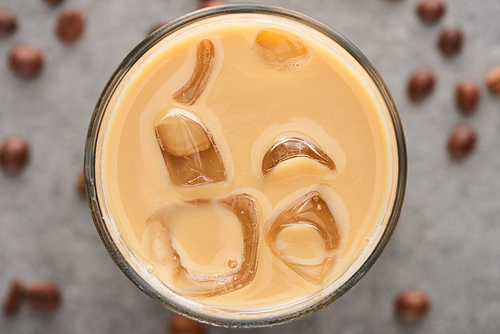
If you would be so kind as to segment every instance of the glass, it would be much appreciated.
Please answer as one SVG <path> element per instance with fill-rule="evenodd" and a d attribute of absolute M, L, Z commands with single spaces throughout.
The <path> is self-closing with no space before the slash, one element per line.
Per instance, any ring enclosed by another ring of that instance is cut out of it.
<path fill-rule="evenodd" d="M 85 150 L 85 176 L 88 201 L 96 228 L 107 250 L 117 265 L 129 279 L 145 293 L 163 306 L 176 312 L 197 320 L 219 326 L 245 328 L 270 326 L 284 323 L 304 317 L 326 306 L 340 297 L 359 281 L 372 266 L 387 244 L 395 228 L 401 211 L 406 184 L 407 163 L 405 141 L 402 127 L 395 104 L 386 86 L 380 76 L 363 54 L 350 42 L 334 30 L 323 24 L 302 14 L 274 6 L 253 4 L 236 4 L 205 9 L 188 14 L 167 24 L 144 39 L 121 63 L 105 87 L 97 103 L 90 123 Z M 151 277 L 122 240 L 117 228 L 112 222 L 111 216 L 105 204 L 102 184 L 101 157 L 104 136 L 111 108 L 116 101 L 118 93 L 132 75 L 131 69 L 147 52 L 154 52 L 159 41 L 183 28 L 216 19 L 233 18 L 239 16 L 260 15 L 270 19 L 277 18 L 287 20 L 319 32 L 342 47 L 364 72 L 372 91 L 385 106 L 386 118 L 392 147 L 393 169 L 391 194 L 386 214 L 382 223 L 383 228 L 372 237 L 377 241 L 372 243 L 371 248 L 335 283 L 304 301 L 261 311 L 237 311 L 202 305 L 172 292 L 157 279 Z"/>

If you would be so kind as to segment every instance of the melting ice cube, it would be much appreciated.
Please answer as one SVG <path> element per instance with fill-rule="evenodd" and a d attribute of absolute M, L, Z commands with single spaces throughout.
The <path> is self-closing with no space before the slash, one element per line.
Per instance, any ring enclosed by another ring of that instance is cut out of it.
<path fill-rule="evenodd" d="M 172 114 L 162 119 L 156 128 L 157 135 L 161 145 L 164 150 L 175 156 L 187 156 L 198 152 L 202 152 L 210 148 L 211 142 L 206 130 L 201 125 L 193 119 L 178 113 L 176 114 Z"/>
<path fill-rule="evenodd" d="M 274 219 L 267 223 L 266 234 L 266 241 L 273 252 L 280 260 L 305 279 L 314 284 L 321 284 L 329 273 L 335 263 L 335 250 L 340 246 L 340 236 L 335 219 L 319 192 L 312 191 L 289 206 Z"/>
<path fill-rule="evenodd" d="M 222 182 L 226 180 L 226 172 L 221 158 L 216 146 L 210 133 L 194 115 L 183 109 L 172 109 L 156 126 L 156 134 L 158 141 L 160 147 L 172 181 L 179 186 L 194 186 Z"/>
<path fill-rule="evenodd" d="M 329 156 L 311 142 L 301 138 L 289 137 L 281 140 L 272 146 L 266 153 L 263 159 L 262 168 L 263 174 L 267 173 L 280 163 L 289 159 L 300 157 L 306 157 L 325 165 L 329 168 L 333 170 L 335 169 L 335 164 Z"/>
<path fill-rule="evenodd" d="M 206 86 L 212 67 L 215 54 L 215 48 L 213 42 L 207 38 L 198 43 L 197 50 L 197 57 L 195 67 L 192 75 L 188 82 L 178 91 L 173 94 L 173 99 L 177 102 L 192 106 L 203 92 Z"/>
<path fill-rule="evenodd" d="M 309 55 L 309 49 L 306 43 L 294 34 L 278 29 L 263 29 L 258 34 L 254 43 L 254 48 L 261 57 L 274 66 L 281 70 L 300 69 L 305 63 Z"/>
<path fill-rule="evenodd" d="M 259 242 L 259 211 L 256 202 L 249 194 L 238 194 L 215 200 L 202 199 L 166 206 L 150 217 L 143 240 L 143 244 L 149 247 L 155 266 L 155 272 L 167 272 L 172 279 L 173 289 L 185 295 L 193 297 L 206 297 L 219 295 L 240 289 L 250 283 L 254 277 L 256 271 Z M 236 233 L 235 226 L 231 226 L 232 222 L 236 222 Z"/>

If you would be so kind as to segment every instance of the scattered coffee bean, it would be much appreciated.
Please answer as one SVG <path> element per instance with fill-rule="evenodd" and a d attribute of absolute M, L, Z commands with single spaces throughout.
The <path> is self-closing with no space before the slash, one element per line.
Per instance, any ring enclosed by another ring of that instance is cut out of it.
<path fill-rule="evenodd" d="M 440 20 L 443 16 L 445 12 L 445 6 L 443 2 L 439 0 L 423 0 L 418 4 L 417 8 L 417 12 L 421 20 L 427 23 L 434 23 Z"/>
<path fill-rule="evenodd" d="M 205 328 L 202 324 L 188 318 L 178 315 L 173 315 L 169 320 L 169 329 L 171 334 L 205 334 Z"/>
<path fill-rule="evenodd" d="M 18 309 L 23 297 L 24 292 L 24 288 L 20 280 L 13 280 L 11 283 L 10 288 L 3 305 L 3 310 L 4 314 L 9 315 L 14 314 Z"/>
<path fill-rule="evenodd" d="M 44 63 L 44 58 L 42 52 L 37 48 L 33 46 L 25 44 L 21 44 L 12 48 L 9 54 L 9 63 L 12 69 L 18 74 L 23 76 L 28 77 L 36 76 L 42 70 Z"/>
<path fill-rule="evenodd" d="M 199 7 L 200 9 L 205 8 L 221 5 L 225 5 L 226 3 L 225 1 L 219 0 L 202 0 L 200 5 Z"/>
<path fill-rule="evenodd" d="M 55 6 L 58 5 L 64 1 L 65 0 L 44 0 L 47 4 Z"/>
<path fill-rule="evenodd" d="M 82 34 L 84 30 L 86 21 L 85 20 L 85 16 L 82 11 L 76 8 L 66 8 L 60 12 L 56 22 L 55 32 L 58 38 L 62 41 L 66 43 L 70 43 L 76 41 Z"/>
<path fill-rule="evenodd" d="M 168 22 L 159 22 L 155 24 L 150 28 L 149 32 L 148 30 L 148 35 L 152 34 L 154 32 L 160 28 Z"/>
<path fill-rule="evenodd" d="M 86 194 L 85 183 L 84 173 L 83 168 L 80 173 L 78 175 L 75 181 L 75 187 L 79 194 L 84 195 Z"/>
<path fill-rule="evenodd" d="M 12 135 L 5 138 L 2 143 L 0 147 L 0 164 L 2 168 L 6 171 L 11 173 L 15 173 L 20 172 L 24 168 L 27 163 L 29 158 L 29 154 L 30 150 L 28 141 L 24 138 L 20 136 L 16 135 Z"/>
<path fill-rule="evenodd" d="M 500 95 L 500 65 L 497 65 L 489 70 L 486 75 L 485 78 L 485 83 L 488 89 L 493 93 L 498 94 Z"/>
<path fill-rule="evenodd" d="M 410 77 L 407 86 L 407 93 L 410 98 L 414 101 L 418 101 L 423 99 L 430 95 L 434 88 L 436 80 L 434 74 L 431 70 L 427 69 L 420 69 L 413 72 Z"/>
<path fill-rule="evenodd" d="M 12 33 L 16 30 L 17 26 L 17 19 L 15 15 L 10 11 L 6 9 L 2 8 L 0 8 L 0 35 L 7 35 Z"/>
<path fill-rule="evenodd" d="M 438 47 L 445 55 L 450 56 L 456 55 L 462 49 L 463 43 L 464 38 L 462 30 L 459 28 L 446 28 L 441 31 L 438 42 Z"/>
<path fill-rule="evenodd" d="M 395 313 L 401 320 L 409 322 L 415 322 L 421 320 L 426 316 L 430 309 L 430 300 L 427 294 L 422 291 L 414 289 L 409 289 L 400 292 L 397 296 L 395 302 Z"/>
<path fill-rule="evenodd" d="M 27 304 L 33 309 L 39 311 L 52 311 L 56 309 L 60 306 L 61 300 L 61 295 L 59 287 L 54 284 L 54 283 L 46 281 L 40 281 L 30 285 L 26 287 L 25 294 L 25 299 Z"/>
<path fill-rule="evenodd" d="M 447 148 L 450 156 L 456 159 L 462 159 L 466 157 L 471 154 L 474 149 L 476 145 L 477 139 L 477 135 L 475 130 L 469 125 L 457 125 L 451 132 L 448 139 Z"/>
<path fill-rule="evenodd" d="M 474 80 L 470 79 L 462 79 L 457 83 L 455 91 L 456 103 L 460 110 L 466 113 L 470 114 L 475 111 L 480 99 L 480 90 L 478 84 Z"/>

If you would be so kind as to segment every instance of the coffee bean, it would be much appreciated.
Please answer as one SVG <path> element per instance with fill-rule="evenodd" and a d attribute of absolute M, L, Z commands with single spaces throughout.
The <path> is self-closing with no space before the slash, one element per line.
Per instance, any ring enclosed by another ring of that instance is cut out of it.
<path fill-rule="evenodd" d="M 202 324 L 188 318 L 178 315 L 173 315 L 169 320 L 169 329 L 171 334 L 205 334 L 205 328 Z"/>
<path fill-rule="evenodd" d="M 398 317 L 402 320 L 408 322 L 415 322 L 423 319 L 428 313 L 430 309 L 430 299 L 427 294 L 422 291 L 414 289 L 409 289 L 400 292 L 397 296 L 395 302 L 395 312 Z"/>
<path fill-rule="evenodd" d="M 430 95 L 434 88 L 436 81 L 435 76 L 431 70 L 427 69 L 420 69 L 413 72 L 410 76 L 407 86 L 407 93 L 410 98 L 414 101 L 418 101 L 423 99 Z"/>
<path fill-rule="evenodd" d="M 12 69 L 18 74 L 27 77 L 32 77 L 38 75 L 42 69 L 44 64 L 44 58 L 42 52 L 37 48 L 33 46 L 25 44 L 21 44 L 12 48 L 9 54 L 9 63 Z"/>
<path fill-rule="evenodd" d="M 455 91 L 456 103 L 460 110 L 469 114 L 475 111 L 480 99 L 480 90 L 478 84 L 474 80 L 470 79 L 462 79 L 457 83 Z"/>
<path fill-rule="evenodd" d="M 17 26 L 17 19 L 15 15 L 10 11 L 4 8 L 0 8 L 0 35 L 7 35 L 12 33 L 16 30 Z"/>
<path fill-rule="evenodd" d="M 445 55 L 450 56 L 456 55 L 462 49 L 464 36 L 462 30 L 459 28 L 446 28 L 441 31 L 438 41 L 438 47 Z"/>
<path fill-rule="evenodd" d="M 75 181 L 75 187 L 79 194 L 84 195 L 86 194 L 85 183 L 84 173 L 83 168 L 80 173 L 78 175 Z"/>
<path fill-rule="evenodd" d="M 452 158 L 458 159 L 462 159 L 470 155 L 475 148 L 477 140 L 477 135 L 475 130 L 469 125 L 457 125 L 451 132 L 448 139 L 447 148 L 449 153 Z"/>
<path fill-rule="evenodd" d="M 27 163 L 29 158 L 29 154 L 30 150 L 28 141 L 24 138 L 20 136 L 16 135 L 12 135 L 5 138 L 0 147 L 0 164 L 2 168 L 6 171 L 11 173 L 15 173 L 20 172 L 24 168 Z"/>
<path fill-rule="evenodd" d="M 225 1 L 219 0 L 202 0 L 200 5 L 199 7 L 200 9 L 205 8 L 221 5 L 225 5 L 226 3 Z"/>
<path fill-rule="evenodd" d="M 82 11 L 76 8 L 66 8 L 60 12 L 56 22 L 55 32 L 58 38 L 62 41 L 66 43 L 70 43 L 76 41 L 82 34 L 84 30 L 86 21 L 85 20 L 85 16 Z"/>
<path fill-rule="evenodd" d="M 40 281 L 32 284 L 26 287 L 25 296 L 26 303 L 33 309 L 39 311 L 52 311 L 56 309 L 60 306 L 61 302 L 61 293 L 59 287 L 53 283 L 48 281 Z"/>
<path fill-rule="evenodd" d="M 489 70 L 486 75 L 484 81 L 485 79 L 485 84 L 489 90 L 493 93 L 498 94 L 500 95 L 500 65 L 497 65 Z"/>
<path fill-rule="evenodd" d="M 65 0 L 44 0 L 47 4 L 55 6 L 58 5 L 64 1 Z"/>
<path fill-rule="evenodd" d="M 445 6 L 443 2 L 439 0 L 423 0 L 418 4 L 417 9 L 417 13 L 421 20 L 427 23 L 434 23 L 440 20 L 443 16 L 445 12 Z"/>
<path fill-rule="evenodd" d="M 24 291 L 24 287 L 20 280 L 15 279 L 11 283 L 10 288 L 3 305 L 3 310 L 4 314 L 9 315 L 14 314 L 18 309 L 23 297 Z"/>

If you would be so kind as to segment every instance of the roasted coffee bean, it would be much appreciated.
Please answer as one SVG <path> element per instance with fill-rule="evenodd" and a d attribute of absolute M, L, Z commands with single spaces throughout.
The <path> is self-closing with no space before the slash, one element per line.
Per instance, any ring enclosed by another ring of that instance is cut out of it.
<path fill-rule="evenodd" d="M 480 90 L 478 84 L 474 80 L 470 79 L 462 79 L 457 83 L 455 91 L 456 102 L 458 107 L 462 111 L 469 114 L 475 111 L 480 99 Z"/>
<path fill-rule="evenodd" d="M 42 52 L 37 48 L 33 46 L 25 44 L 21 44 L 12 48 L 9 54 L 9 63 L 11 67 L 17 74 L 28 77 L 36 76 L 42 70 L 44 63 L 44 58 Z"/>
<path fill-rule="evenodd" d="M 58 5 L 64 1 L 65 0 L 44 0 L 47 4 L 55 6 Z"/>
<path fill-rule="evenodd" d="M 422 291 L 414 289 L 409 289 L 400 292 L 397 296 L 394 305 L 396 314 L 401 320 L 409 322 L 415 322 L 423 319 L 428 313 L 430 309 L 431 304 L 430 299 L 427 294 Z"/>
<path fill-rule="evenodd" d="M 55 32 L 58 38 L 62 41 L 66 43 L 70 43 L 76 41 L 82 34 L 85 28 L 86 21 L 84 13 L 80 10 L 76 8 L 66 8 L 60 12 L 56 22 Z"/>
<path fill-rule="evenodd" d="M 489 90 L 493 93 L 498 94 L 500 95 L 500 65 L 497 65 L 489 70 L 486 75 L 484 81 L 485 79 L 485 84 Z"/>
<path fill-rule="evenodd" d="M 84 195 L 86 194 L 85 181 L 83 168 L 78 175 L 75 181 L 75 187 L 79 194 Z"/>
<path fill-rule="evenodd" d="M 4 314 L 9 315 L 15 313 L 18 309 L 23 297 L 24 291 L 24 287 L 20 280 L 16 280 L 11 281 L 10 289 L 7 295 L 3 305 L 3 310 Z"/>
<path fill-rule="evenodd" d="M 447 148 L 449 153 L 452 158 L 458 159 L 462 159 L 470 155 L 475 148 L 477 140 L 477 135 L 475 130 L 469 125 L 457 125 L 451 132 L 448 139 Z"/>
<path fill-rule="evenodd" d="M 179 315 L 173 315 L 169 320 L 169 330 L 171 334 L 205 334 L 205 328 L 202 324 L 195 321 Z"/>
<path fill-rule="evenodd" d="M 225 1 L 219 0 L 202 0 L 199 7 L 200 9 L 205 8 L 221 5 L 225 5 L 226 3 Z"/>
<path fill-rule="evenodd" d="M 421 20 L 427 23 L 434 23 L 440 20 L 443 16 L 445 12 L 445 6 L 443 2 L 439 0 L 423 0 L 418 4 L 417 9 L 417 13 Z"/>
<path fill-rule="evenodd" d="M 7 35 L 12 33 L 16 30 L 17 26 L 17 19 L 15 15 L 10 11 L 4 8 L 0 8 L 0 35 Z"/>
<path fill-rule="evenodd" d="M 462 49 L 464 37 L 461 28 L 446 28 L 441 31 L 438 42 L 438 47 L 445 55 L 450 56 L 456 55 Z"/>
<path fill-rule="evenodd" d="M 48 281 L 40 281 L 30 285 L 26 287 L 25 294 L 25 300 L 28 305 L 33 309 L 39 311 L 52 311 L 56 309 L 60 306 L 61 302 L 61 293 L 59 287 L 53 283 Z"/>
<path fill-rule="evenodd" d="M 20 172 L 24 168 L 27 163 L 29 159 L 29 155 L 30 151 L 28 141 L 24 138 L 20 136 L 16 135 L 12 135 L 5 138 L 2 143 L 0 147 L 0 164 L 2 168 L 6 171 L 11 173 L 15 173 Z"/>
<path fill-rule="evenodd" d="M 427 69 L 420 69 L 413 72 L 410 77 L 407 86 L 407 93 L 410 98 L 414 101 L 418 101 L 423 99 L 430 95 L 434 88 L 436 81 L 435 76 L 431 70 Z"/>

